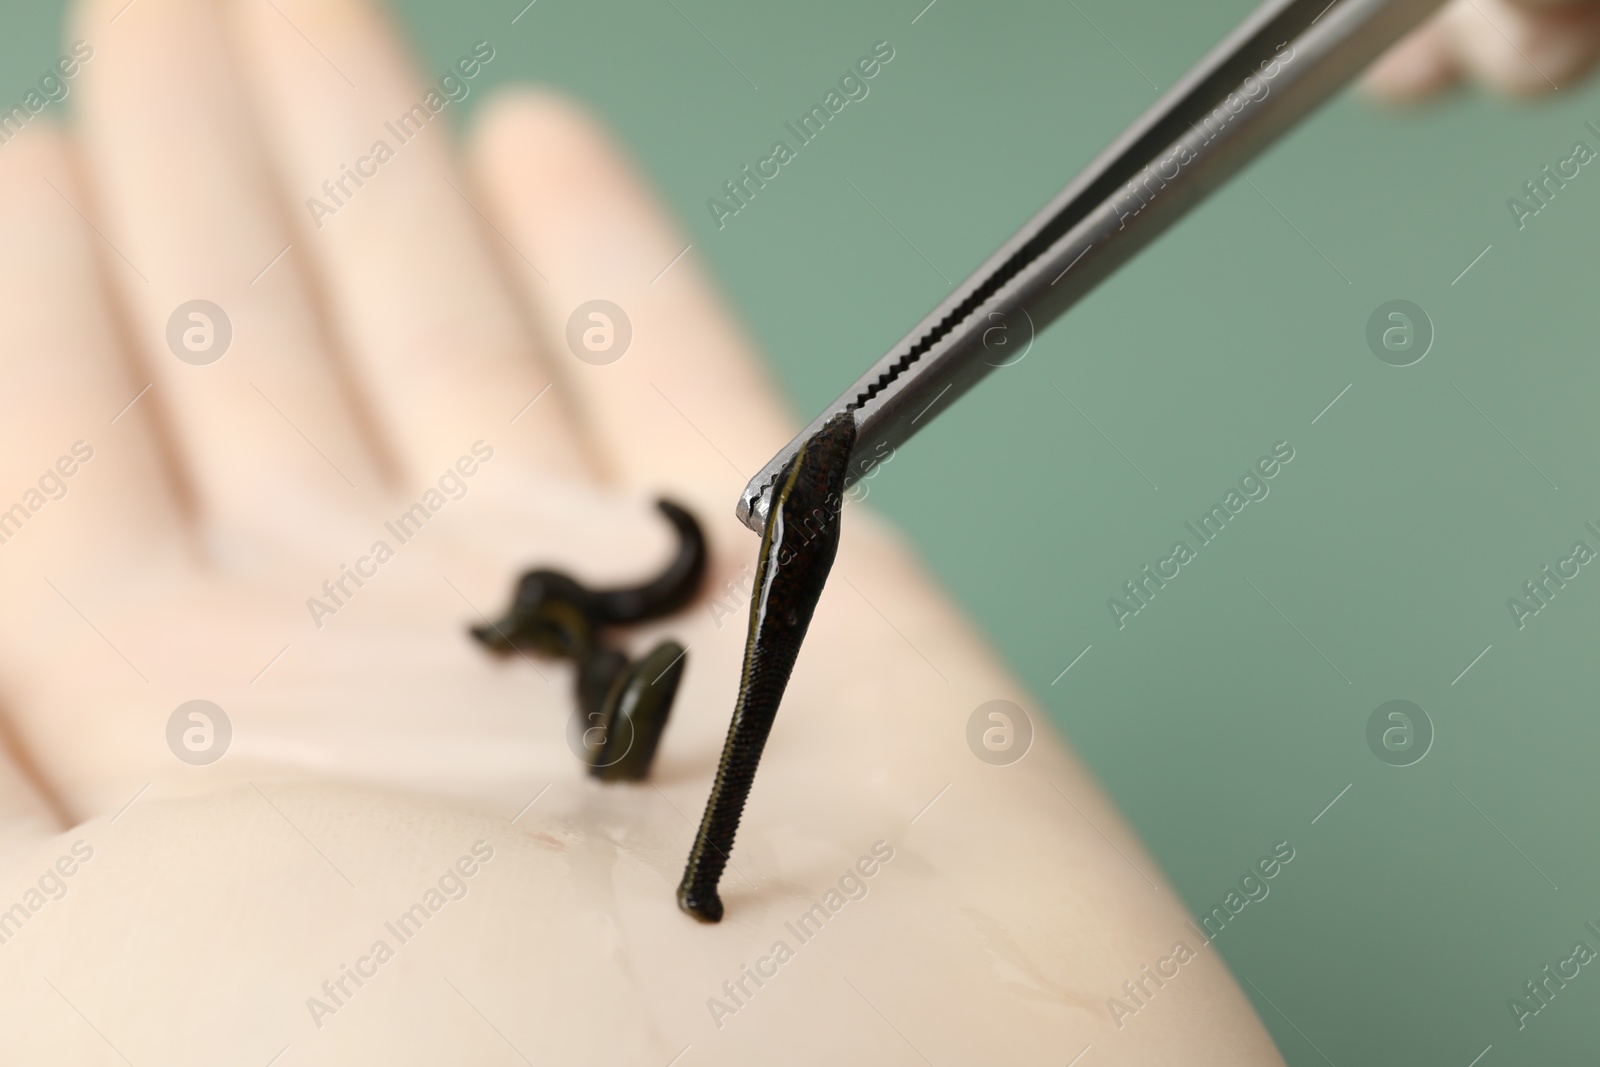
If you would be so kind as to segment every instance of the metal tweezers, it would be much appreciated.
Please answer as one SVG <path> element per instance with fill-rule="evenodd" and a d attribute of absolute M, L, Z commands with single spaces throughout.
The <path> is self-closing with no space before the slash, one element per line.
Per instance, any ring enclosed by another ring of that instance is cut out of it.
<path fill-rule="evenodd" d="M 851 411 L 858 423 L 851 476 L 861 477 L 888 451 L 908 439 L 1004 360 L 984 342 L 995 326 L 1028 322 L 1037 330 L 1056 318 L 1342 86 L 1438 6 L 1440 0 L 1267 0 L 1127 129 L 1080 174 L 750 480 L 736 507 L 741 522 L 760 533 L 766 524 L 773 485 L 804 442 L 840 411 Z"/>

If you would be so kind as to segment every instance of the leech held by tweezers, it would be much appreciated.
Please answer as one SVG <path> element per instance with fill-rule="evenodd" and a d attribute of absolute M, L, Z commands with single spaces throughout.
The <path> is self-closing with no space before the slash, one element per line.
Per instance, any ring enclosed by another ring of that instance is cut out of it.
<path fill-rule="evenodd" d="M 719 922 L 725 910 L 717 890 L 764 747 L 802 643 L 837 552 L 844 492 L 857 430 L 853 414 L 842 411 L 803 444 L 780 479 L 768 513 L 752 595 L 749 630 L 738 697 L 712 791 L 677 894 L 680 908 L 703 922 Z"/>

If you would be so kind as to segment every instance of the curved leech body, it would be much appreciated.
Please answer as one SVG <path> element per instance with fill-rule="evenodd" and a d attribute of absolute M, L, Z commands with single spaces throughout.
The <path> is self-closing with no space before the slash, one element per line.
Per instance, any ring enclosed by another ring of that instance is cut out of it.
<path fill-rule="evenodd" d="M 658 577 L 637 587 L 600 591 L 593 594 L 596 617 L 607 624 L 624 624 L 669 615 L 687 606 L 696 596 L 704 574 L 707 555 L 703 532 L 691 513 L 670 500 L 657 500 L 657 509 L 673 525 L 679 540 L 678 552 L 667 567 Z"/>
<path fill-rule="evenodd" d="M 660 576 L 639 586 L 614 590 L 592 591 L 564 573 L 548 569 L 528 571 L 519 579 L 511 608 L 500 625 L 473 627 L 473 635 L 486 645 L 502 652 L 527 645 L 556 655 L 581 656 L 594 641 L 594 632 L 602 625 L 626 624 L 666 616 L 686 606 L 697 592 L 706 567 L 706 548 L 702 531 L 693 516 L 683 507 L 664 499 L 657 502 L 658 511 L 674 526 L 680 540 L 677 553 Z"/>
<path fill-rule="evenodd" d="M 600 741 L 589 747 L 589 773 L 605 781 L 641 781 L 647 778 L 687 661 L 686 648 L 675 641 L 661 641 L 647 655 L 618 672 L 596 715 L 585 722 L 602 724 Z"/>
<path fill-rule="evenodd" d="M 770 508 L 754 584 L 746 650 L 737 702 L 711 794 L 677 894 L 680 908 L 703 922 L 719 922 L 724 912 L 717 890 L 760 759 L 797 656 L 837 552 L 843 497 L 856 431 L 854 416 L 846 411 L 834 417 L 802 446 L 778 483 Z"/>
<path fill-rule="evenodd" d="M 546 569 L 527 572 L 519 579 L 510 609 L 500 622 L 471 628 L 472 636 L 491 650 L 503 653 L 525 648 L 569 659 L 577 664 L 576 680 L 578 724 L 585 761 L 592 776 L 606 780 L 642 780 L 647 776 L 686 664 L 685 648 L 674 641 L 662 641 L 641 660 L 631 662 L 626 655 L 601 643 L 601 626 L 633 623 L 667 615 L 689 604 L 699 589 L 707 563 L 703 532 L 688 510 L 662 499 L 656 505 L 678 532 L 679 550 L 660 576 L 637 587 L 593 591 L 562 572 Z"/>

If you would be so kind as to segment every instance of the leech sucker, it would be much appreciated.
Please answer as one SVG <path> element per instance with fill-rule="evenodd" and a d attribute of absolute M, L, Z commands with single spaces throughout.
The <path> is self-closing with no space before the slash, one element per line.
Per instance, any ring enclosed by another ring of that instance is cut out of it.
<path fill-rule="evenodd" d="M 738 697 L 712 791 L 677 894 L 680 908 L 703 922 L 720 922 L 724 908 L 717 891 L 761 755 L 797 656 L 837 552 L 845 487 L 856 436 L 854 415 L 842 411 L 804 443 L 776 485 L 762 542 L 752 597 L 749 629 Z"/>

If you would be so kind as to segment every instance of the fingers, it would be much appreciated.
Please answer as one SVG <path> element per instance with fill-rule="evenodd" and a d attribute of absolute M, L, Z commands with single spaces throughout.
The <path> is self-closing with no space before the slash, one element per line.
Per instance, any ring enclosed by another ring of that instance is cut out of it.
<path fill-rule="evenodd" d="M 312 495 L 344 499 L 377 488 L 381 470 L 361 431 L 349 395 L 330 357 L 302 269 L 238 86 L 217 11 L 211 0 L 86 0 L 78 15 L 79 35 L 96 50 L 80 76 L 79 114 L 94 207 L 112 254 L 107 256 L 111 276 L 125 299 L 155 402 L 163 412 L 204 514 L 236 528 L 294 532 L 298 501 Z M 201 298 L 219 307 L 182 310 L 179 306 Z M 231 345 L 221 347 L 231 324 Z"/>
<path fill-rule="evenodd" d="M 1478 80 L 1513 95 L 1533 95 L 1571 86 L 1592 67 L 1600 50 L 1600 8 L 1591 3 L 1570 3 L 1559 6 L 1507 0 L 1458 0 L 1445 15 L 1461 65 Z"/>
<path fill-rule="evenodd" d="M 97 555 L 102 565 L 159 540 L 173 542 L 181 522 L 151 434 L 148 403 L 132 403 L 144 385 L 128 374 L 98 272 L 99 237 L 71 205 L 84 203 L 62 134 L 46 122 L 36 122 L 0 147 L 0 383 L 0 569 L 10 581 L 38 584 L 39 576 Z"/>
<path fill-rule="evenodd" d="M 537 309 L 560 378 L 607 459 L 607 468 L 625 482 L 649 488 L 691 481 L 732 498 L 793 432 L 794 423 L 701 271 L 698 250 L 670 223 L 632 166 L 594 123 L 570 104 L 548 95 L 523 92 L 490 104 L 474 139 L 474 163 L 492 219 L 544 276 L 513 260 L 526 297 Z"/>
<path fill-rule="evenodd" d="M 1425 98 L 1450 87 L 1460 79 L 1461 69 L 1452 50 L 1451 31 L 1441 19 L 1436 18 L 1429 21 L 1394 46 L 1369 69 L 1364 80 L 1365 88 L 1380 98 L 1395 103 L 1408 103 Z"/>
<path fill-rule="evenodd" d="M 33 768 L 14 745 L 9 727 L 0 727 L 0 871 L 14 876 L 16 865 L 41 841 L 62 830 L 69 822 L 65 812 L 60 810 Z"/>
<path fill-rule="evenodd" d="M 279 0 L 235 5 L 237 42 L 249 68 L 299 233 L 296 239 L 317 266 L 339 339 L 371 404 L 384 441 L 411 483 L 429 482 L 480 437 L 522 468 L 577 472 L 583 467 L 558 396 L 539 396 L 551 383 L 499 264 L 489 242 L 501 242 L 477 211 L 478 195 L 451 162 L 453 147 L 448 127 L 463 100 L 496 56 L 493 43 L 461 40 L 459 65 L 442 86 L 419 81 L 388 20 L 364 0 Z"/>
<path fill-rule="evenodd" d="M 1401 101 L 1416 99 L 1445 87 L 1462 74 L 1502 92 L 1525 97 L 1572 86 L 1593 67 L 1600 54 L 1600 4 L 1567 0 L 1458 0 L 1378 62 L 1369 73 L 1366 85 L 1380 96 Z"/>

